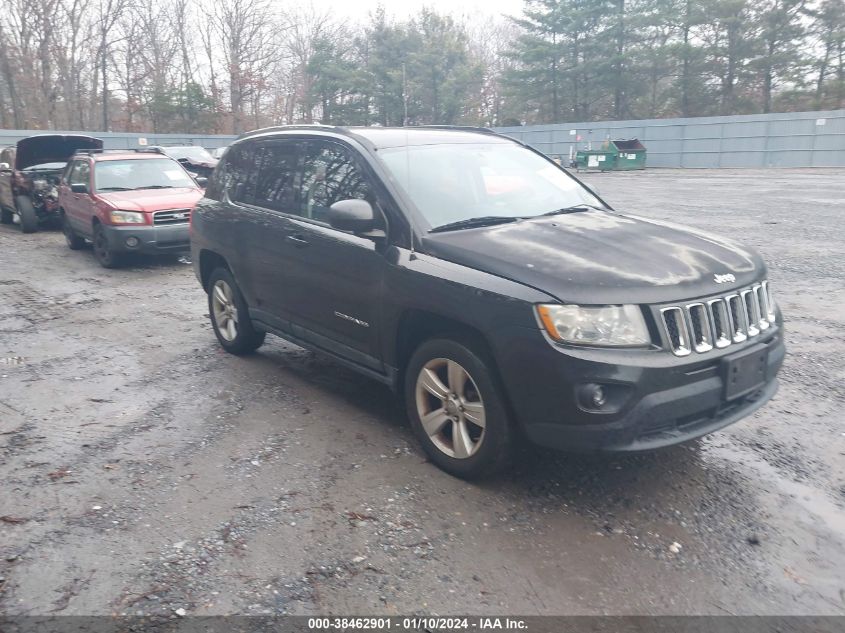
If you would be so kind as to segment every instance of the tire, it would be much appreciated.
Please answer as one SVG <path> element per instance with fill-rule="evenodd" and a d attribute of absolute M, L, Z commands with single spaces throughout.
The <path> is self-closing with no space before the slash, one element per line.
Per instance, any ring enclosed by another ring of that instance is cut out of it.
<path fill-rule="evenodd" d="M 411 358 L 405 371 L 405 398 L 408 416 L 413 430 L 431 461 L 443 470 L 457 477 L 468 479 L 488 477 L 499 473 L 509 465 L 512 451 L 513 428 L 501 388 L 495 375 L 492 362 L 480 347 L 455 337 L 431 339 L 420 345 Z"/>
<path fill-rule="evenodd" d="M 255 352 L 264 342 L 267 333 L 255 329 L 249 316 L 247 305 L 230 271 L 221 267 L 213 271 L 208 282 L 208 303 L 209 315 L 215 335 L 222 348 L 227 352 L 237 355 L 245 355 Z"/>
<path fill-rule="evenodd" d="M 38 229 L 38 217 L 31 201 L 27 196 L 17 196 L 16 200 L 17 212 L 20 219 L 21 229 L 23 233 L 35 233 Z"/>
<path fill-rule="evenodd" d="M 12 224 L 13 222 L 14 212 L 4 207 L 0 207 L 0 224 Z"/>
<path fill-rule="evenodd" d="M 61 215 L 62 221 L 62 230 L 65 237 L 68 248 L 72 250 L 81 250 L 85 245 L 85 240 L 77 234 L 70 224 L 66 214 L 63 211 Z"/>
<path fill-rule="evenodd" d="M 120 267 L 123 262 L 123 254 L 114 252 L 109 246 L 108 239 L 100 223 L 96 223 L 93 229 L 93 251 L 96 259 L 104 268 L 111 269 Z"/>

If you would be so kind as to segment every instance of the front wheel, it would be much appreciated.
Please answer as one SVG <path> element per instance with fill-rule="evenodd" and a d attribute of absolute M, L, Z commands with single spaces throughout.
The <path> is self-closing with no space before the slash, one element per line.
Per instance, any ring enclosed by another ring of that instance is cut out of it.
<path fill-rule="evenodd" d="M 85 240 L 77 234 L 71 225 L 66 213 L 62 213 L 61 217 L 62 219 L 62 229 L 69 249 L 74 250 L 79 250 L 83 248 L 85 244 Z"/>
<path fill-rule="evenodd" d="M 96 260 L 105 268 L 118 268 L 123 262 L 122 254 L 114 252 L 109 244 L 108 238 L 101 224 L 97 223 L 93 229 L 93 250 Z"/>
<path fill-rule="evenodd" d="M 255 329 L 249 316 L 247 305 L 230 271 L 224 268 L 219 268 L 212 272 L 208 282 L 208 303 L 210 316 L 214 332 L 222 348 L 231 354 L 242 355 L 252 353 L 264 343 L 266 333 Z"/>
<path fill-rule="evenodd" d="M 38 216 L 30 198 L 26 196 L 18 196 L 16 200 L 17 211 L 20 221 L 22 233 L 32 233 L 38 231 Z"/>
<path fill-rule="evenodd" d="M 450 338 L 428 340 L 415 351 L 407 367 L 405 381 L 405 393 L 408 415 L 414 432 L 431 460 L 443 470 L 458 477 L 469 479 L 493 475 L 506 467 L 511 457 L 512 428 L 503 396 L 486 354 L 470 345 Z"/>

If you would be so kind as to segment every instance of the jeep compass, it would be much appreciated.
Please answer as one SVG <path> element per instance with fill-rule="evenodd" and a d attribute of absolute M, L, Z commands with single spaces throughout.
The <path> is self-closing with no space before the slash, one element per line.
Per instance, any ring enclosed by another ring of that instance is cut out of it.
<path fill-rule="evenodd" d="M 486 130 L 459 128 L 351 128 L 297 126 L 264 129 L 243 135 L 227 149 L 191 219 L 194 270 L 207 293 L 211 325 L 222 348 L 237 355 L 255 351 L 269 332 L 324 354 L 395 389 L 402 396 L 414 432 L 432 461 L 453 475 L 472 478 L 500 470 L 507 462 L 518 433 L 541 445 L 564 449 L 626 451 L 663 447 L 705 435 L 747 416 L 773 396 L 784 353 L 782 319 L 772 295 L 764 262 L 754 250 L 729 239 L 618 212 L 551 159 L 516 141 Z"/>

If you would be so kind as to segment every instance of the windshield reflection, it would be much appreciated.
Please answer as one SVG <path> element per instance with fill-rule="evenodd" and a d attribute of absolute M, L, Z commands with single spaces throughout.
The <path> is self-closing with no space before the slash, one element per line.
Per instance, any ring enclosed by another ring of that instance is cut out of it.
<path fill-rule="evenodd" d="M 431 226 L 436 227 L 472 218 L 487 217 L 532 217 L 579 205 L 604 206 L 593 194 L 557 166 L 524 147 L 503 143 L 481 144 L 443 144 L 383 149 L 379 151 L 380 158 Z"/>
<path fill-rule="evenodd" d="M 96 162 L 95 177 L 97 191 L 114 191 L 153 188 L 197 187 L 196 184 L 179 164 L 170 159 L 163 158 L 115 160 Z"/>

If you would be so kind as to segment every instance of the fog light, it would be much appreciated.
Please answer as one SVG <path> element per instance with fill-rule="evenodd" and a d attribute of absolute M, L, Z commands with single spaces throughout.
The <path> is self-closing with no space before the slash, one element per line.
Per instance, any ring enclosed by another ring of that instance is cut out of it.
<path fill-rule="evenodd" d="M 593 383 L 587 383 L 580 386 L 577 390 L 580 407 L 586 410 L 600 410 L 608 403 L 608 398 L 603 386 Z"/>
<path fill-rule="evenodd" d="M 138 246 L 139 244 L 139 240 L 138 238 L 133 236 L 134 237 L 128 237 L 125 241 L 126 246 L 130 248 L 134 248 Z"/>
<path fill-rule="evenodd" d="M 632 384 L 614 383 L 584 383 L 577 385 L 575 393 L 578 406 L 581 410 L 593 413 L 610 414 L 617 413 L 624 408 L 630 400 L 634 390 Z"/>
<path fill-rule="evenodd" d="M 604 392 L 601 386 L 597 385 L 593 387 L 593 391 L 591 396 L 593 405 L 598 408 L 602 407 L 605 404 L 606 400 Z"/>

